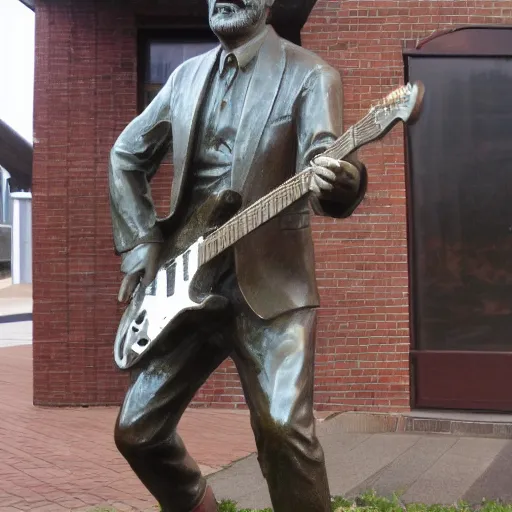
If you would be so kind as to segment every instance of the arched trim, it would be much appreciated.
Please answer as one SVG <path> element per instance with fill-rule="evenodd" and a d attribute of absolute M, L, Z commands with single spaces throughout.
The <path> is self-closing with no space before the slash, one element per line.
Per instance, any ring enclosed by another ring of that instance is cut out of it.
<path fill-rule="evenodd" d="M 491 57 L 508 56 L 512 56 L 512 26 L 508 25 L 472 25 L 437 31 L 417 43 L 415 48 L 404 50 L 404 55 L 413 56 L 470 56 L 474 57 L 481 56 Z"/>

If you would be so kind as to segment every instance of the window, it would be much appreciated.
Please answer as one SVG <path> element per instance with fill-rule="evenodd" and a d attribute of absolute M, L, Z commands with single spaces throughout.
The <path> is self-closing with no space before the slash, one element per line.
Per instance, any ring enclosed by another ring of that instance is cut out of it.
<path fill-rule="evenodd" d="M 141 33 L 141 60 L 142 84 L 140 96 L 140 104 L 141 110 L 147 106 L 161 89 L 174 70 L 185 61 L 208 51 L 219 44 L 213 33 L 206 30 L 202 31 L 182 31 L 170 30 L 165 33 L 152 31 Z"/>

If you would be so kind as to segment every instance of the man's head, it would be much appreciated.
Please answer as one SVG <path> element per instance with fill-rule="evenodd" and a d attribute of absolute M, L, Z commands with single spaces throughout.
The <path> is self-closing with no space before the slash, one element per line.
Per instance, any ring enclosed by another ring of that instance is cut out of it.
<path fill-rule="evenodd" d="M 264 27 L 270 7 L 274 4 L 274 0 L 208 0 L 210 26 L 214 33 L 221 39 L 243 39 L 256 33 Z"/>

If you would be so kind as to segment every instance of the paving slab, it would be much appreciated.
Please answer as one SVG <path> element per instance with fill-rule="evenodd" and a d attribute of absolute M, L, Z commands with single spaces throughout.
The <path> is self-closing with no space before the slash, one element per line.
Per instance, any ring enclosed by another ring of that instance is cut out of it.
<path fill-rule="evenodd" d="M 383 469 L 377 472 L 368 479 L 350 490 L 350 495 L 358 495 L 367 490 L 372 489 L 380 495 L 391 498 L 395 494 L 402 494 L 420 478 L 425 472 L 430 467 L 438 461 L 459 439 L 451 436 L 423 436 L 406 451 Z"/>
<path fill-rule="evenodd" d="M 501 500 L 507 503 L 512 503 L 512 443 L 509 443 L 496 457 L 486 470 L 474 483 L 464 495 L 463 500 L 470 503 L 477 502 L 483 497 L 488 500 Z"/>
<path fill-rule="evenodd" d="M 475 482 L 488 468 L 497 456 L 506 446 L 510 445 L 510 441 L 497 439 L 471 438 L 461 438 L 432 465 L 423 474 L 403 495 L 402 499 L 406 502 L 442 503 L 447 504 L 454 503 L 462 499 Z M 476 497 L 475 502 L 480 502 L 485 496 Z"/>
<path fill-rule="evenodd" d="M 270 499 L 266 483 L 261 473 L 257 459 L 255 455 L 251 455 L 233 465 L 229 470 L 221 471 L 210 476 L 209 480 L 215 492 L 217 499 L 230 499 L 235 501 L 247 508 L 257 507 L 258 508 L 270 507 Z"/>
<path fill-rule="evenodd" d="M 326 453 L 326 460 L 328 472 L 330 479 L 331 493 L 338 495 L 348 495 L 352 489 L 395 460 L 420 440 L 420 436 L 405 434 L 374 434 L 367 440 L 348 451 L 339 448 L 337 443 L 322 442 Z M 355 434 L 344 434 L 349 437 Z"/>

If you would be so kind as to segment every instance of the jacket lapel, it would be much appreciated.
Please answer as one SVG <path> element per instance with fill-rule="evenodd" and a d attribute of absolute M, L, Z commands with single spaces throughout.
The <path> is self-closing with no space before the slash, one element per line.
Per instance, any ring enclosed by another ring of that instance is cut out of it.
<path fill-rule="evenodd" d="M 232 189 L 241 192 L 252 164 L 253 159 L 279 90 L 285 67 L 285 53 L 279 38 L 273 28 L 269 26 L 268 34 L 260 51 L 246 97 L 234 147 L 232 174 Z"/>
<path fill-rule="evenodd" d="M 180 198 L 184 182 L 185 175 L 188 169 L 196 130 L 196 124 L 212 70 L 221 47 L 219 46 L 205 54 L 204 59 L 199 62 L 193 72 L 189 74 L 186 78 L 187 83 L 182 83 L 181 88 L 179 93 L 187 96 L 187 101 L 185 106 L 179 114 L 182 115 L 183 123 L 178 133 L 172 135 L 176 138 L 182 138 L 182 140 L 177 140 L 174 146 L 180 153 L 174 155 L 175 174 L 171 194 L 171 201 L 169 217 L 174 214 Z"/>

